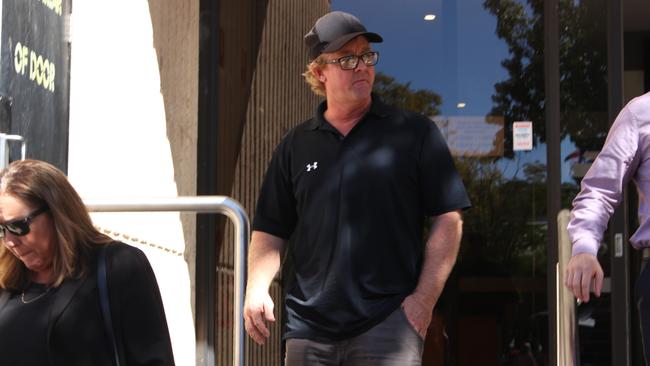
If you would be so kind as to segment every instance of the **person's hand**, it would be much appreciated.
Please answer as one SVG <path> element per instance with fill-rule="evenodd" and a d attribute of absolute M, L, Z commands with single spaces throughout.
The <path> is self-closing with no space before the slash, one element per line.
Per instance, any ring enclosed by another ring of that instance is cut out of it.
<path fill-rule="evenodd" d="M 600 297 L 604 276 L 602 268 L 597 259 L 593 254 L 585 253 L 580 253 L 571 258 L 567 266 L 565 273 L 565 284 L 573 293 L 578 300 L 585 303 L 589 301 L 590 291 L 592 287 L 592 279 L 593 281 L 593 287 L 596 297 Z"/>
<path fill-rule="evenodd" d="M 426 305 L 426 302 L 415 293 L 413 293 L 404 299 L 401 305 L 408 320 L 411 325 L 423 339 L 425 339 L 429 325 L 431 321 L 433 308 Z"/>
<path fill-rule="evenodd" d="M 263 345 L 270 335 L 270 332 L 267 325 L 267 322 L 275 322 L 274 313 L 273 315 L 274 304 L 271 297 L 267 291 L 249 291 L 246 295 L 243 314 L 245 323 L 245 328 L 249 336 L 259 345 Z"/>

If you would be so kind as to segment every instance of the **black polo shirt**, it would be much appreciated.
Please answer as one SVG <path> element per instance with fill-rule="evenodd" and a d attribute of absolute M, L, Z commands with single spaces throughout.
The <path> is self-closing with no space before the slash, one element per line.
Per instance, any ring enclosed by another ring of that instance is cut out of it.
<path fill-rule="evenodd" d="M 441 214 L 470 206 L 463 184 L 455 168 L 446 144 L 434 123 L 424 116 L 390 107 L 380 102 L 374 94 L 371 109 L 345 137 L 324 119 L 325 101 L 320 105 L 316 116 L 291 130 L 283 139 L 275 151 L 262 186 L 253 223 L 253 229 L 289 240 L 287 256 L 294 265 L 292 286 L 286 289 L 287 326 L 285 337 L 324 340 L 344 339 L 360 334 L 385 319 L 416 287 L 423 257 L 423 228 L 425 216 Z"/>

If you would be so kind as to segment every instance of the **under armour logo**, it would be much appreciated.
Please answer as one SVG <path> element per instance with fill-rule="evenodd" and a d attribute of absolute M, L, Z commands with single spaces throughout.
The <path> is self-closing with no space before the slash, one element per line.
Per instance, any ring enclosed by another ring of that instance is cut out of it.
<path fill-rule="evenodd" d="M 313 164 L 307 164 L 306 167 L 306 171 L 309 172 L 318 168 L 318 162 L 316 161 L 314 161 Z"/>

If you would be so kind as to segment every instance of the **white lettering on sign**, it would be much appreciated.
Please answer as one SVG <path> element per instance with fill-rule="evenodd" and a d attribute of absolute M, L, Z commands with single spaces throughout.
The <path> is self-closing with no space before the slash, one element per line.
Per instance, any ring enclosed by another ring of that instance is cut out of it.
<path fill-rule="evenodd" d="M 55 64 L 26 46 L 18 42 L 16 45 L 14 53 L 14 64 L 16 73 L 23 76 L 26 76 L 26 69 L 29 64 L 29 79 L 50 92 L 55 92 L 55 79 L 56 71 Z"/>
<path fill-rule="evenodd" d="M 60 16 L 62 15 L 62 6 L 63 0 L 38 0 L 46 7 L 51 10 L 55 13 Z"/>
<path fill-rule="evenodd" d="M 14 62 L 16 73 L 23 75 L 25 74 L 25 70 L 28 64 L 28 59 L 29 49 L 25 46 L 18 42 L 15 47 L 14 56 Z"/>

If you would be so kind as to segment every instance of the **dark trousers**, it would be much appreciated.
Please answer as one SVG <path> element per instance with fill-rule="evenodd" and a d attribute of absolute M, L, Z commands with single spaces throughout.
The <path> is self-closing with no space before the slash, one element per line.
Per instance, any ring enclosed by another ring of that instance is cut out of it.
<path fill-rule="evenodd" d="M 648 258 L 644 259 L 642 270 L 636 285 L 636 300 L 639 317 L 642 336 L 642 340 L 644 353 L 645 365 L 650 366 L 649 358 L 650 356 L 650 267 L 648 264 Z"/>
<path fill-rule="evenodd" d="M 367 365 L 378 366 L 420 366 L 423 350 L 423 340 L 408 321 L 404 312 L 401 307 L 385 320 L 361 335 L 346 340 L 329 342 L 320 342 L 304 339 L 288 339 L 286 343 L 286 351 L 285 366 L 363 366 Z"/>

